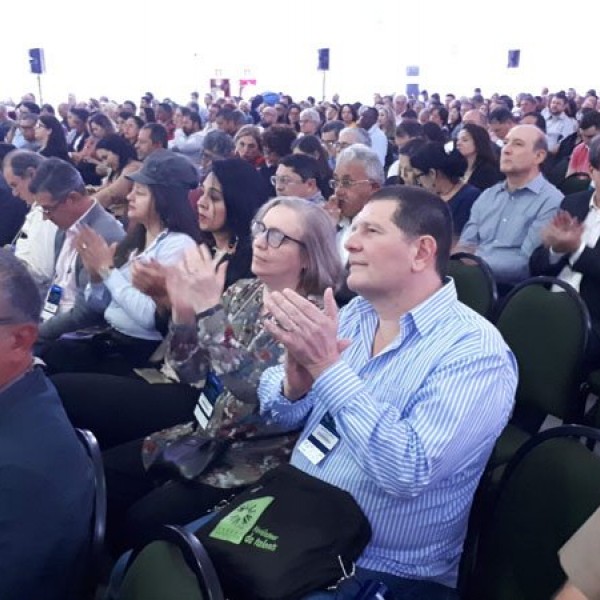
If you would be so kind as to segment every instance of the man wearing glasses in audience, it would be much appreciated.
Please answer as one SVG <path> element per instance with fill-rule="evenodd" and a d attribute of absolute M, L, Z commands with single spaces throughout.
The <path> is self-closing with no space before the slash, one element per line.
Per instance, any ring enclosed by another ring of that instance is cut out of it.
<path fill-rule="evenodd" d="M 317 184 L 319 169 L 318 162 L 313 157 L 302 154 L 292 154 L 283 158 L 279 163 L 275 175 L 271 177 L 271 182 L 275 189 L 278 196 L 293 196 L 303 198 L 315 204 L 324 204 L 325 200 Z"/>
<path fill-rule="evenodd" d="M 338 227 L 338 247 L 343 264 L 347 263 L 348 253 L 344 246 L 346 240 L 350 233 L 352 221 L 369 200 L 373 193 L 380 189 L 384 182 L 384 176 L 383 167 L 376 153 L 364 144 L 354 144 L 340 152 L 338 156 L 333 180 L 329 183 L 334 190 L 334 194 L 328 201 L 325 208 L 336 222 Z M 346 129 L 340 135 L 340 142 L 342 142 L 342 135 Z"/>

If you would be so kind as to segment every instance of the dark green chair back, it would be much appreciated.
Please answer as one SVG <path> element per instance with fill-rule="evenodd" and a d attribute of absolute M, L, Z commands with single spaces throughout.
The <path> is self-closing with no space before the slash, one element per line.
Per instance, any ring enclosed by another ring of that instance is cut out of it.
<path fill-rule="evenodd" d="M 165 526 L 154 539 L 134 552 L 129 561 L 118 594 L 118 600 L 224 600 L 216 572 L 205 550 L 195 536 L 176 526 Z"/>
<path fill-rule="evenodd" d="M 504 300 L 496 319 L 495 324 L 516 356 L 519 369 L 519 381 L 516 397 L 516 409 L 532 409 L 543 415 L 552 415 L 568 422 L 581 422 L 583 410 L 579 388 L 582 376 L 581 367 L 590 327 L 590 318 L 586 306 L 572 287 L 553 277 L 534 277 L 515 287 Z M 564 292 L 551 292 L 550 287 L 555 284 L 562 288 Z"/>
<path fill-rule="evenodd" d="M 591 181 L 591 177 L 589 173 L 581 172 L 577 172 L 567 176 L 561 184 L 558 187 L 561 192 L 566 196 L 575 193 L 587 190 L 589 189 Z"/>
<path fill-rule="evenodd" d="M 523 446 L 508 465 L 500 485 L 498 500 L 482 533 L 474 573 L 469 583 L 466 597 L 470 599 L 503 600 L 549 600 L 566 579 L 558 560 L 558 551 L 563 545 L 600 505 L 600 457 L 592 452 L 577 438 L 581 437 L 596 441 L 600 440 L 600 430 L 570 425 L 545 431 L 531 439 Z"/>
<path fill-rule="evenodd" d="M 461 252 L 451 255 L 448 267 L 448 273 L 454 280 L 459 301 L 465 304 L 484 317 L 490 318 L 497 300 L 497 290 L 495 281 L 491 270 L 485 261 L 476 255 Z"/>

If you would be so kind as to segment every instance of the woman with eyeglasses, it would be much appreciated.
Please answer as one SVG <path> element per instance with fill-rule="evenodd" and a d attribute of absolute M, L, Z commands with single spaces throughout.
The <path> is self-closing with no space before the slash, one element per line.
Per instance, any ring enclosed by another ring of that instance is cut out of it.
<path fill-rule="evenodd" d="M 92 430 L 104 449 L 137 439 L 159 429 L 171 426 L 191 418 L 198 395 L 196 390 L 188 385 L 178 385 L 161 373 L 162 356 L 157 356 L 154 364 L 142 365 L 145 369 L 109 375 L 88 374 L 56 376 L 55 385 L 59 390 L 69 417 L 75 426 Z M 238 280 L 251 278 L 252 247 L 250 225 L 257 210 L 268 198 L 262 178 L 251 165 L 240 159 L 228 159 L 215 162 L 203 186 L 203 193 L 197 204 L 200 242 L 208 254 L 223 267 L 226 289 Z M 130 276 L 134 294 L 142 294 L 154 303 L 153 328 L 165 336 L 168 330 L 171 305 L 166 285 L 166 269 L 164 261 L 150 260 L 131 260 Z M 191 169 L 189 162 L 174 154 L 164 151 Z M 114 419 L 114 414 L 119 414 L 121 419 Z M 189 211 L 186 196 L 185 203 Z"/>
<path fill-rule="evenodd" d="M 458 150 L 447 153 L 443 144 L 436 142 L 428 142 L 410 158 L 410 163 L 413 170 L 413 177 L 416 184 L 435 193 L 446 202 L 451 210 L 455 237 L 459 237 L 469 218 L 472 205 L 481 193 L 479 189 L 463 181 L 463 177 L 467 168 L 467 161 Z"/>
<path fill-rule="evenodd" d="M 272 293 L 293 289 L 320 305 L 324 290 L 337 287 L 341 272 L 333 222 L 322 209 L 302 199 L 290 197 L 277 197 L 258 210 L 252 225 L 253 248 L 252 271 L 257 278 L 241 280 L 225 290 L 225 267 L 204 247 L 187 253 L 184 260 L 168 270 L 166 278 L 168 293 L 172 308 L 172 323 L 167 341 L 164 373 L 195 390 L 196 407 L 193 420 L 104 453 L 109 503 L 109 536 L 115 549 L 122 549 L 135 542 L 149 527 L 165 523 L 186 523 L 200 516 L 218 502 L 254 482 L 267 471 L 288 460 L 298 432 L 281 431 L 260 418 L 257 391 L 262 371 L 283 361 L 283 349 L 264 328 L 264 321 L 270 318 L 263 301 Z M 177 441 L 197 445 L 216 440 L 228 442 L 220 455 L 204 468 L 191 465 L 178 476 L 176 470 L 159 469 L 163 451 Z"/>

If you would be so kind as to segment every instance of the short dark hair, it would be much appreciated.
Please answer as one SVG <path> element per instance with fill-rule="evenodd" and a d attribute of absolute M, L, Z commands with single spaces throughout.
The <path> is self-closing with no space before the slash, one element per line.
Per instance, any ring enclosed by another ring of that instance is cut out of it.
<path fill-rule="evenodd" d="M 289 125 L 280 125 L 274 124 L 265 131 L 262 136 L 263 147 L 269 148 L 272 152 L 276 153 L 280 158 L 291 153 L 293 143 L 296 138 L 296 133 Z"/>
<path fill-rule="evenodd" d="M 19 108 L 20 106 L 24 106 L 32 113 L 36 115 L 39 115 L 41 111 L 39 105 L 33 102 L 26 101 L 22 101 L 24 102 L 19 103 L 16 108 Z"/>
<path fill-rule="evenodd" d="M 509 121 L 516 123 L 516 119 L 509 108 L 499 107 L 490 112 L 488 119 L 488 122 L 491 123 L 495 122 L 504 124 Z"/>
<path fill-rule="evenodd" d="M 58 202 L 64 202 L 71 192 L 76 192 L 82 195 L 87 195 L 85 184 L 78 170 L 71 164 L 58 158 L 51 157 L 42 162 L 39 166 L 29 185 L 29 193 L 36 194 L 43 192 L 49 193 L 53 201 Z"/>
<path fill-rule="evenodd" d="M 412 138 L 423 137 L 423 127 L 417 120 L 407 119 L 403 119 L 403 121 L 396 126 L 395 136 L 402 137 L 406 136 Z"/>
<path fill-rule="evenodd" d="M 16 149 L 6 155 L 3 162 L 3 166 L 10 165 L 11 168 L 14 175 L 18 177 L 25 177 L 29 169 L 36 171 L 45 160 L 43 156 L 33 151 Z"/>
<path fill-rule="evenodd" d="M 154 145 L 158 145 L 166 150 L 168 147 L 168 133 L 166 129 L 162 124 L 156 123 L 148 123 L 141 128 L 144 130 L 148 130 L 150 133 L 150 139 Z"/>
<path fill-rule="evenodd" d="M 158 108 L 163 110 L 165 112 L 170 116 L 172 116 L 173 112 L 173 107 L 167 102 L 163 102 L 158 104 Z"/>
<path fill-rule="evenodd" d="M 319 176 L 320 169 L 317 160 L 314 158 L 305 154 L 291 154 L 284 157 L 279 161 L 279 164 L 292 169 L 295 173 L 301 177 L 302 181 L 306 181 L 310 179 L 315 179 L 315 182 Z"/>
<path fill-rule="evenodd" d="M 123 120 L 125 120 L 135 114 L 130 111 L 126 110 L 120 110 L 117 116 Z"/>
<path fill-rule="evenodd" d="M 445 152 L 444 144 L 436 142 L 428 142 L 410 158 L 411 166 L 426 174 L 431 169 L 439 171 L 445 175 L 452 183 L 457 183 L 464 174 L 468 166 L 467 160 L 457 150 L 453 150 L 449 153 Z"/>
<path fill-rule="evenodd" d="M 122 105 L 124 107 L 125 105 L 129 105 L 131 107 L 131 111 L 129 111 L 134 113 L 137 112 L 137 107 L 136 103 L 130 100 L 125 100 Z M 128 109 L 123 109 L 126 110 Z"/>
<path fill-rule="evenodd" d="M 11 314 L 3 316 L 12 320 L 16 323 L 39 323 L 42 306 L 42 300 L 38 289 L 25 264 L 15 257 L 11 251 L 1 248 L 0 253 L 0 296 L 4 299 L 5 309 Z"/>
<path fill-rule="evenodd" d="M 195 112 L 190 109 L 187 109 L 187 112 L 184 114 L 182 110 L 182 116 L 189 118 L 192 123 L 198 125 L 201 130 L 202 126 L 202 121 L 200 116 L 199 113 Z"/>
<path fill-rule="evenodd" d="M 413 156 L 423 147 L 428 143 L 423 137 L 417 137 L 410 140 L 405 144 L 398 150 L 399 155 L 405 155 L 409 157 L 409 158 Z"/>
<path fill-rule="evenodd" d="M 546 122 L 543 116 L 538 112 L 530 112 L 521 116 L 521 121 L 526 117 L 533 117 L 535 120 L 535 126 L 545 133 L 546 133 Z"/>
<path fill-rule="evenodd" d="M 600 130 L 600 112 L 595 110 L 591 110 L 591 111 L 584 113 L 580 121 L 579 125 L 580 129 L 587 129 L 594 126 Z"/>
<path fill-rule="evenodd" d="M 417 186 L 403 185 L 386 186 L 374 193 L 369 202 L 385 200 L 394 200 L 398 205 L 392 217 L 394 223 L 406 236 L 413 237 L 428 235 L 434 238 L 437 245 L 436 270 L 442 279 L 446 274 L 452 244 L 453 228 L 451 213 L 447 203 L 435 194 Z"/>
<path fill-rule="evenodd" d="M 88 110 L 83 108 L 71 107 L 69 110 L 69 112 L 82 122 L 86 124 L 90 116 L 90 114 Z"/>
<path fill-rule="evenodd" d="M 589 161 L 591 166 L 596 170 L 600 170 L 600 133 L 592 139 L 589 145 Z"/>
<path fill-rule="evenodd" d="M 339 120 L 336 120 L 327 122 L 322 126 L 321 130 L 321 134 L 330 132 L 334 132 L 338 138 L 341 130 L 345 128 L 345 124 Z"/>

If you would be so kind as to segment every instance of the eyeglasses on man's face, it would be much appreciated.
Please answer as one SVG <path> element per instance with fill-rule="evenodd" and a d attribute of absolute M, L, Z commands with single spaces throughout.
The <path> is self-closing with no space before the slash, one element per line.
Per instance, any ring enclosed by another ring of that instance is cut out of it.
<path fill-rule="evenodd" d="M 284 241 L 288 240 L 296 243 L 302 246 L 305 246 L 303 242 L 292 237 L 275 228 L 267 228 L 263 222 L 259 221 L 254 221 L 251 226 L 251 234 L 253 239 L 256 239 L 261 236 L 265 235 L 267 243 L 271 248 L 279 248 Z"/>
<path fill-rule="evenodd" d="M 279 184 L 283 186 L 287 186 L 287 185 L 296 183 L 297 184 L 303 183 L 303 179 L 293 179 L 288 176 L 279 176 L 275 175 L 270 177 L 271 184 L 275 187 Z"/>
<path fill-rule="evenodd" d="M 335 179 L 331 179 L 329 182 L 330 187 L 333 189 L 343 188 L 344 189 L 348 189 L 356 185 L 366 183 L 370 183 L 372 182 L 368 179 L 353 181 L 349 179 L 345 179 L 339 180 Z"/>

